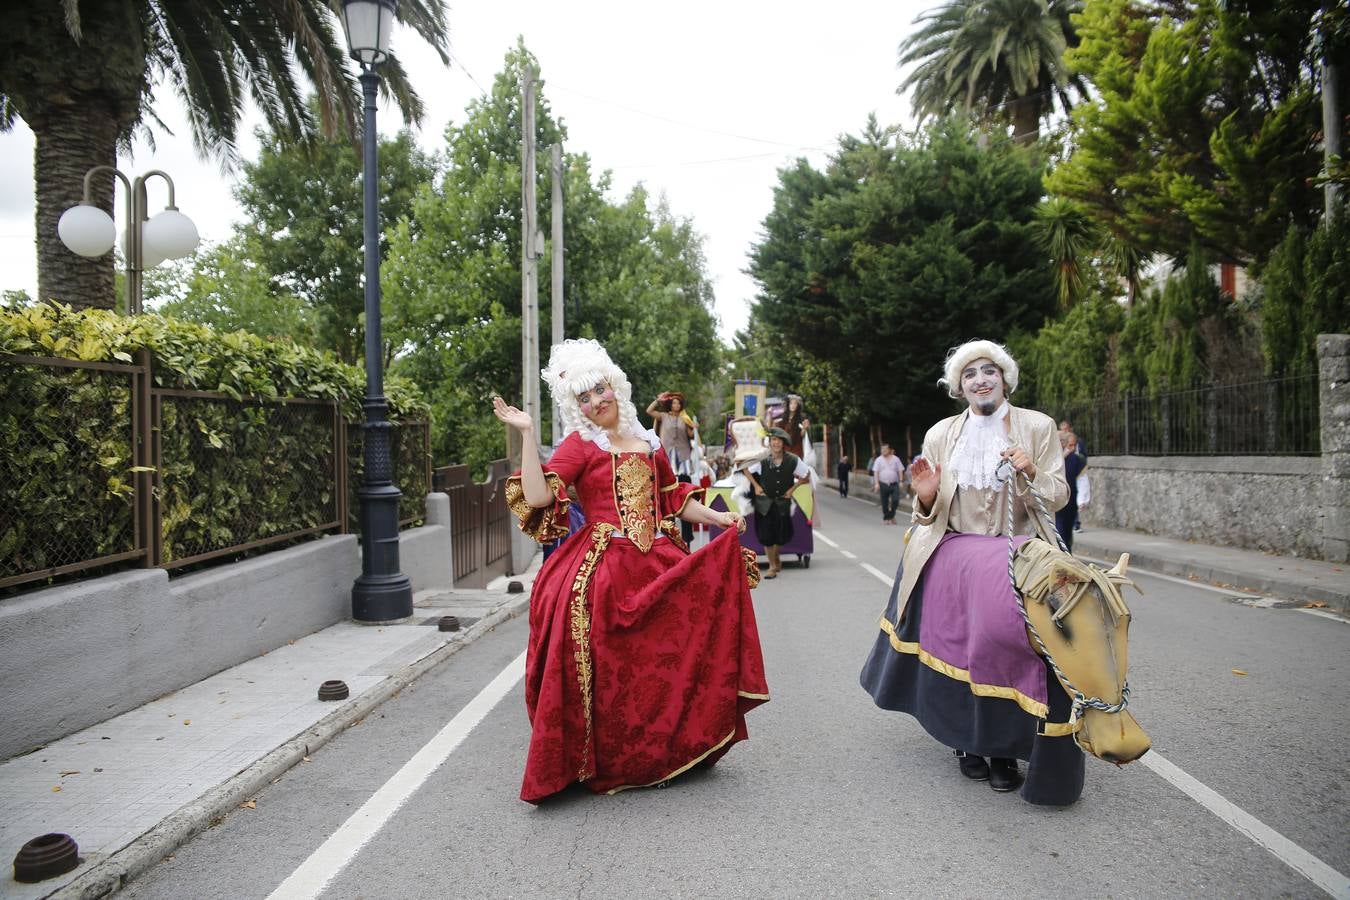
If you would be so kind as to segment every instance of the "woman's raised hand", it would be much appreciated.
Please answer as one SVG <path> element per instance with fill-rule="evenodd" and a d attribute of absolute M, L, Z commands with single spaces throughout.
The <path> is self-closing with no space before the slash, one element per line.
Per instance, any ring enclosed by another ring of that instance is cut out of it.
<path fill-rule="evenodd" d="M 516 407 L 509 405 L 499 396 L 492 397 L 494 415 L 502 422 L 524 434 L 533 431 L 533 421 L 530 415 Z"/>

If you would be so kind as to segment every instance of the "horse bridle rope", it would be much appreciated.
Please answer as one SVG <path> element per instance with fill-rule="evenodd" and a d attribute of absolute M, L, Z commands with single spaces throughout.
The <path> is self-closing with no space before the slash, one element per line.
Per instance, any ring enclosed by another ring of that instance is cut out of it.
<path fill-rule="evenodd" d="M 1057 664 L 1026 611 L 1026 601 L 1016 582 L 1014 563 L 1016 551 L 1014 543 L 1014 498 L 1013 485 L 1017 476 L 1021 475 L 1043 524 L 1048 524 L 1048 533 L 1053 534 L 1060 550 L 1072 555 L 1045 508 L 1044 500 L 1025 473 L 1015 469 L 1010 460 L 1005 458 L 996 469 L 996 478 L 1007 486 L 1010 493 L 1007 502 L 1008 570 L 1011 586 L 1017 601 L 1017 607 L 1039 651 L 1072 698 L 1071 723 L 1076 726 L 1089 707 L 1106 713 L 1119 713 L 1127 707 L 1130 693 L 1128 678 L 1122 687 L 1120 703 L 1110 704 L 1098 697 L 1088 698 L 1075 686 Z M 1073 732 L 1077 744 L 1079 728 L 1075 727 Z"/>

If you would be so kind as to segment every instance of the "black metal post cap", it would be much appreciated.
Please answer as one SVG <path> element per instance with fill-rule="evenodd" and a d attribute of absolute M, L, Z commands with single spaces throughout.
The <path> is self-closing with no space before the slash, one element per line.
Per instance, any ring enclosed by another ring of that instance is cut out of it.
<path fill-rule="evenodd" d="M 347 685 L 342 680 L 329 680 L 322 683 L 318 690 L 318 699 L 322 701 L 335 701 L 345 699 L 349 696 L 349 690 Z"/>
<path fill-rule="evenodd" d="M 517 594 L 525 592 L 522 582 L 513 580 L 508 583 L 507 588 L 507 594 Z"/>
<path fill-rule="evenodd" d="M 460 623 L 457 617 L 453 616 L 442 616 L 438 622 L 438 630 L 444 632 L 455 632 L 460 630 Z"/>
<path fill-rule="evenodd" d="M 59 833 L 49 833 L 33 839 L 24 844 L 14 859 L 14 880 L 23 883 L 34 883 L 63 874 L 76 868 L 79 864 L 77 843 L 67 834 Z"/>

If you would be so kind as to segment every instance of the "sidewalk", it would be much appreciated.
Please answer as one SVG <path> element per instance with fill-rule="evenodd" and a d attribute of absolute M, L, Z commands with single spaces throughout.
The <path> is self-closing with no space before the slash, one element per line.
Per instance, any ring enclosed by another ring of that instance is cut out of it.
<path fill-rule="evenodd" d="M 514 577 L 526 591 L 510 594 L 503 578 L 487 589 L 423 593 L 416 598 L 413 618 L 406 624 L 375 627 L 341 622 L 112 719 L 0 764 L 0 858 L 7 869 L 0 883 L 0 898 L 102 897 L 160 861 L 173 850 L 251 798 L 280 775 L 437 664 L 528 606 L 529 588 L 539 564 L 538 556 L 528 573 Z M 28 840 L 52 832 L 68 834 L 77 842 L 81 864 L 67 874 L 29 885 L 13 881 L 13 858 Z M 325 702 L 316 699 L 320 683 L 341 678 L 351 691 L 347 700 Z M 457 616 L 462 630 L 442 633 L 436 626 L 443 615 Z"/>
<path fill-rule="evenodd" d="M 1074 535 L 1074 552 L 1086 557 L 1113 561 L 1123 552 L 1131 553 L 1131 567 L 1233 589 L 1237 592 L 1267 595 L 1297 605 L 1324 604 L 1326 609 L 1350 617 L 1350 565 L 1268 554 L 1259 551 L 1207 545 L 1124 530 L 1085 526 Z M 867 502 L 876 503 L 878 496 L 867 490 L 859 491 L 855 482 L 849 493 Z M 911 511 L 909 499 L 902 496 L 899 519 L 906 522 Z M 837 491 L 837 481 L 822 479 L 822 489 Z"/>

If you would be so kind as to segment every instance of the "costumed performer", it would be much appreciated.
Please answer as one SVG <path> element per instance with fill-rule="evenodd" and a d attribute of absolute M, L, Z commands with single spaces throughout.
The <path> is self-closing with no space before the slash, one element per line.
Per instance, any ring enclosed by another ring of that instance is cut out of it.
<path fill-rule="evenodd" d="M 507 480 L 506 500 L 526 533 L 542 541 L 567 532 L 569 484 L 575 487 L 588 521 L 542 565 L 531 590 L 525 699 L 532 729 L 520 798 L 534 804 L 578 781 L 596 793 L 662 784 L 699 764 L 713 765 L 735 742 L 747 738 L 744 714 L 769 698 L 750 593 L 759 576 L 753 555 L 741 549 L 737 535 L 746 525 L 740 514 L 714 512 L 698 501 L 701 489 L 677 481 L 656 435 L 639 424 L 628 379 L 594 340 L 569 340 L 554 346 L 543 376 L 559 408 L 566 435 L 545 466 L 540 463 L 531 416 L 494 397 L 496 417 L 520 432 L 523 441 L 522 470 Z M 675 517 L 728 530 L 698 552 L 691 555 L 674 524 Z"/>
<path fill-rule="evenodd" d="M 767 430 L 769 449 L 768 457 L 749 466 L 746 471 L 753 491 L 752 503 L 755 510 L 755 536 L 765 548 L 770 566 L 764 578 L 776 578 L 782 569 L 780 548 L 792 539 L 794 531 L 791 515 L 791 491 L 800 485 L 810 483 L 810 470 L 800 458 L 785 449 L 789 436 L 783 429 L 775 427 Z"/>
<path fill-rule="evenodd" d="M 1014 534 L 1055 539 L 1028 504 L 1033 503 L 1024 480 L 1012 475 L 1003 461 L 1026 477 L 1052 513 L 1066 503 L 1068 490 L 1055 422 L 1042 413 L 1010 405 L 1008 398 L 1018 386 L 1018 365 L 1002 345 L 979 339 L 956 347 L 947 357 L 940 382 L 954 399 L 965 398 L 967 409 L 934 425 L 925 436 L 922 455 L 910 467 L 915 500 L 911 527 L 878 637 L 861 674 L 861 683 L 881 708 L 911 713 L 933 737 L 954 749 L 963 776 L 988 781 L 995 791 L 1013 791 L 1023 782 L 1016 760 L 1032 761 L 1022 798 L 1037 804 L 1064 805 L 1078 799 L 1083 783 L 1083 755 L 1067 730 L 1057 727 L 1070 719 L 1070 700 L 1042 658 L 1031 650 L 1008 578 L 1007 505 L 1013 504 Z"/>

